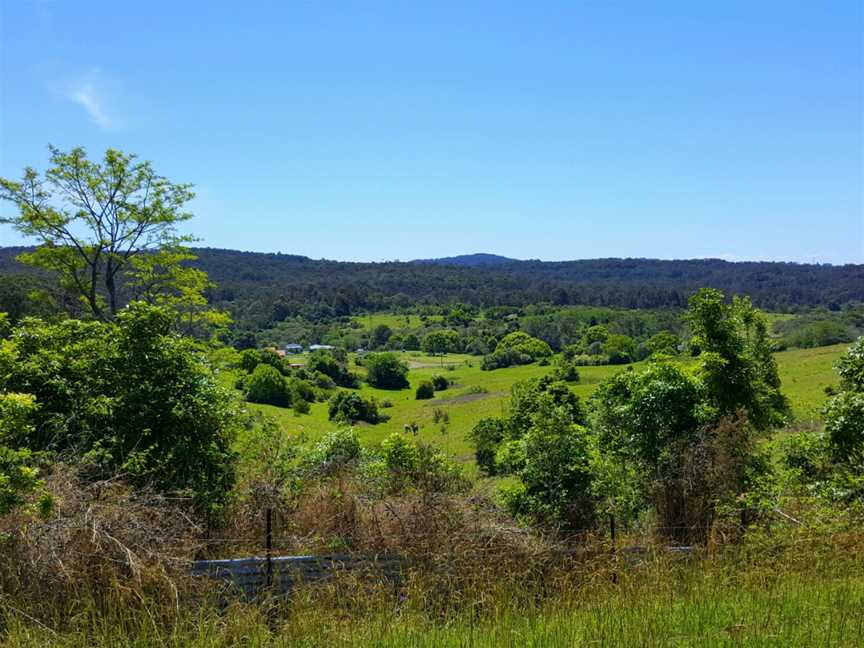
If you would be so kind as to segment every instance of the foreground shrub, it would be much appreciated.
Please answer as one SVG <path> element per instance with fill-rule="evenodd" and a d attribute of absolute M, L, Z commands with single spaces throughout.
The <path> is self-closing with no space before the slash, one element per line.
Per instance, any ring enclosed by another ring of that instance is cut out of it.
<path fill-rule="evenodd" d="M 589 529 L 593 524 L 595 515 L 595 499 L 592 491 L 591 442 L 588 431 L 584 427 L 574 424 L 571 417 L 547 398 L 536 415 L 532 426 L 524 436 L 517 441 L 519 460 L 510 462 L 512 471 L 520 479 L 517 486 L 504 489 L 502 493 L 505 504 L 513 515 L 543 525 L 573 531 Z M 498 464 L 508 463 L 499 457 Z"/>
<path fill-rule="evenodd" d="M 230 448 L 238 423 L 232 395 L 218 385 L 193 340 L 172 333 L 173 316 L 165 310 L 135 302 L 118 313 L 115 323 L 68 321 L 51 324 L 26 319 L 3 344 L 4 351 L 0 355 L 0 390 L 32 394 L 38 407 L 32 414 L 33 431 L 14 430 L 6 443 L 10 446 L 80 458 L 81 467 L 91 478 L 99 479 L 121 473 L 132 483 L 165 491 L 191 493 L 196 506 L 216 509 L 225 500 L 233 482 L 234 456 Z"/>

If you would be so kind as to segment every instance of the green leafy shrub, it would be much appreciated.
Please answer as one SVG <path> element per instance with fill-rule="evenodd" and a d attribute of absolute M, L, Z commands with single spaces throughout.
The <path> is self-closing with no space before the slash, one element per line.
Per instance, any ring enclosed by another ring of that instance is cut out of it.
<path fill-rule="evenodd" d="M 135 302 L 119 312 L 114 323 L 65 320 L 52 325 L 33 319 L 25 320 L 3 344 L 8 351 L 0 353 L 0 391 L 32 394 L 39 406 L 32 414 L 33 430 L 25 434 L 13 431 L 7 445 L 31 450 L 63 453 L 79 458 L 82 475 L 102 478 L 120 473 L 134 485 L 146 485 L 164 491 L 190 491 L 197 506 L 214 510 L 225 500 L 234 480 L 234 454 L 229 447 L 239 424 L 232 394 L 220 388 L 195 342 L 172 333 L 173 315 L 162 309 Z"/>
<path fill-rule="evenodd" d="M 515 331 L 508 334 L 501 339 L 496 346 L 496 352 L 501 351 L 512 351 L 529 356 L 534 360 L 551 356 L 552 351 L 548 344 L 542 340 L 535 338 L 522 331 Z"/>
<path fill-rule="evenodd" d="M 319 350 L 311 353 L 308 357 L 304 368 L 308 371 L 321 373 L 329 377 L 337 386 L 348 388 L 356 388 L 359 384 L 359 377 L 347 370 L 347 364 L 344 360 L 340 361 L 332 352 L 325 350 Z"/>
<path fill-rule="evenodd" d="M 497 473 L 497 467 L 495 459 L 497 448 L 504 438 L 504 423 L 501 419 L 493 418 L 483 418 L 474 426 L 469 434 L 469 438 L 475 449 L 475 459 L 481 470 L 488 475 L 493 475 Z"/>
<path fill-rule="evenodd" d="M 418 386 L 415 393 L 415 398 L 418 400 L 430 399 L 434 397 L 435 391 L 432 382 L 428 381 L 422 381 Z"/>
<path fill-rule="evenodd" d="M 373 399 L 368 400 L 363 398 L 358 393 L 340 390 L 329 399 L 328 406 L 328 415 L 330 420 L 347 423 L 362 421 L 373 424 L 388 420 L 387 416 L 378 412 L 377 402 Z"/>
<path fill-rule="evenodd" d="M 43 485 L 31 451 L 26 448 L 12 448 L 5 444 L 14 437 L 22 438 L 33 431 L 31 419 L 37 408 L 35 401 L 31 395 L 16 393 L 0 394 L 0 516 L 4 515 L 25 502 L 27 498 L 39 490 Z"/>
<path fill-rule="evenodd" d="M 371 386 L 382 389 L 402 389 L 410 385 L 407 378 L 408 366 L 392 353 L 371 353 L 366 355 L 363 362 L 367 370 L 367 381 Z"/>
<path fill-rule="evenodd" d="M 825 429 L 831 451 L 836 461 L 849 464 L 861 463 L 864 468 L 864 392 L 844 391 L 831 399 L 824 409 Z"/>
<path fill-rule="evenodd" d="M 249 402 L 272 405 L 282 407 L 291 407 L 291 390 L 284 376 L 276 369 L 268 364 L 259 364 L 254 369 L 246 385 L 246 398 Z"/>
<path fill-rule="evenodd" d="M 502 495 L 505 505 L 512 514 L 542 525 L 550 525 L 568 530 L 584 530 L 594 523 L 596 503 L 592 490 L 591 443 L 587 429 L 573 423 L 571 418 L 546 400 L 526 435 L 512 444 L 517 444 L 519 459 L 511 462 L 513 470 L 521 482 L 517 487 L 503 490 Z"/>
<path fill-rule="evenodd" d="M 449 388 L 450 382 L 446 377 L 436 374 L 431 377 L 431 383 L 435 391 L 443 391 Z"/>

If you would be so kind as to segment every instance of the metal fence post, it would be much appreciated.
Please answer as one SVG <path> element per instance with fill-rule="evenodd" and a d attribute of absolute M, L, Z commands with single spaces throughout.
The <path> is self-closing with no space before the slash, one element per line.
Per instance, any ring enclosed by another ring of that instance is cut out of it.
<path fill-rule="evenodd" d="M 267 507 L 266 514 L 266 584 L 268 588 L 272 585 L 272 509 Z"/>

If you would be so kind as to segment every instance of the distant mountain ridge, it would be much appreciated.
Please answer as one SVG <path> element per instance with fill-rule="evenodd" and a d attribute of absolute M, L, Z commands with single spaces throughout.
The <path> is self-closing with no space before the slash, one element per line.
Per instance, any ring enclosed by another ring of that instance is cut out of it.
<path fill-rule="evenodd" d="M 424 259 L 419 259 L 412 261 L 412 263 L 454 266 L 470 267 L 493 266 L 519 262 L 520 260 L 489 253 L 475 253 L 438 258 Z"/>
<path fill-rule="evenodd" d="M 209 294 L 214 303 L 255 309 L 262 322 L 268 319 L 275 303 L 280 305 L 275 321 L 284 320 L 284 312 L 310 311 L 345 315 L 361 311 L 403 308 L 411 305 L 463 303 L 486 307 L 536 304 L 609 306 L 629 308 L 684 308 L 691 294 L 702 287 L 714 287 L 731 294 L 749 295 L 758 307 L 786 312 L 798 306 L 838 308 L 850 303 L 864 303 L 864 264 L 824 265 L 777 262 L 732 262 L 716 259 L 667 260 L 631 258 L 588 259 L 571 261 L 518 260 L 484 253 L 409 262 L 342 262 L 288 254 L 262 253 L 199 247 L 192 251 L 200 257 L 192 265 L 206 271 L 217 286 Z M 0 304 L 5 290 L 26 296 L 23 279 L 54 285 L 53 277 L 18 263 L 15 257 L 27 248 L 0 248 Z"/>

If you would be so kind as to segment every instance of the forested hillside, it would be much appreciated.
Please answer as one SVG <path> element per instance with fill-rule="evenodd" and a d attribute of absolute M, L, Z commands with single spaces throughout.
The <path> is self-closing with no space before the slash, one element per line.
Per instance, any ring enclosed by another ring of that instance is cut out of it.
<path fill-rule="evenodd" d="M 684 308 L 689 295 L 702 286 L 716 287 L 729 294 L 747 294 L 758 307 L 785 312 L 800 307 L 822 306 L 835 309 L 847 303 L 864 301 L 864 264 L 838 266 L 767 262 L 728 262 L 715 259 L 670 261 L 646 259 L 601 259 L 559 262 L 525 261 L 502 261 L 493 265 L 473 266 L 407 262 L 361 263 L 317 260 L 295 255 L 255 253 L 220 249 L 198 248 L 196 266 L 207 272 L 218 287 L 209 295 L 212 301 L 245 316 L 279 320 L 303 311 L 338 316 L 364 311 L 398 308 L 420 304 L 463 303 L 481 306 L 517 306 L 546 302 L 558 305 L 578 304 L 632 308 Z M 0 248 L 0 275 L 34 272 L 14 260 L 24 248 Z"/>

